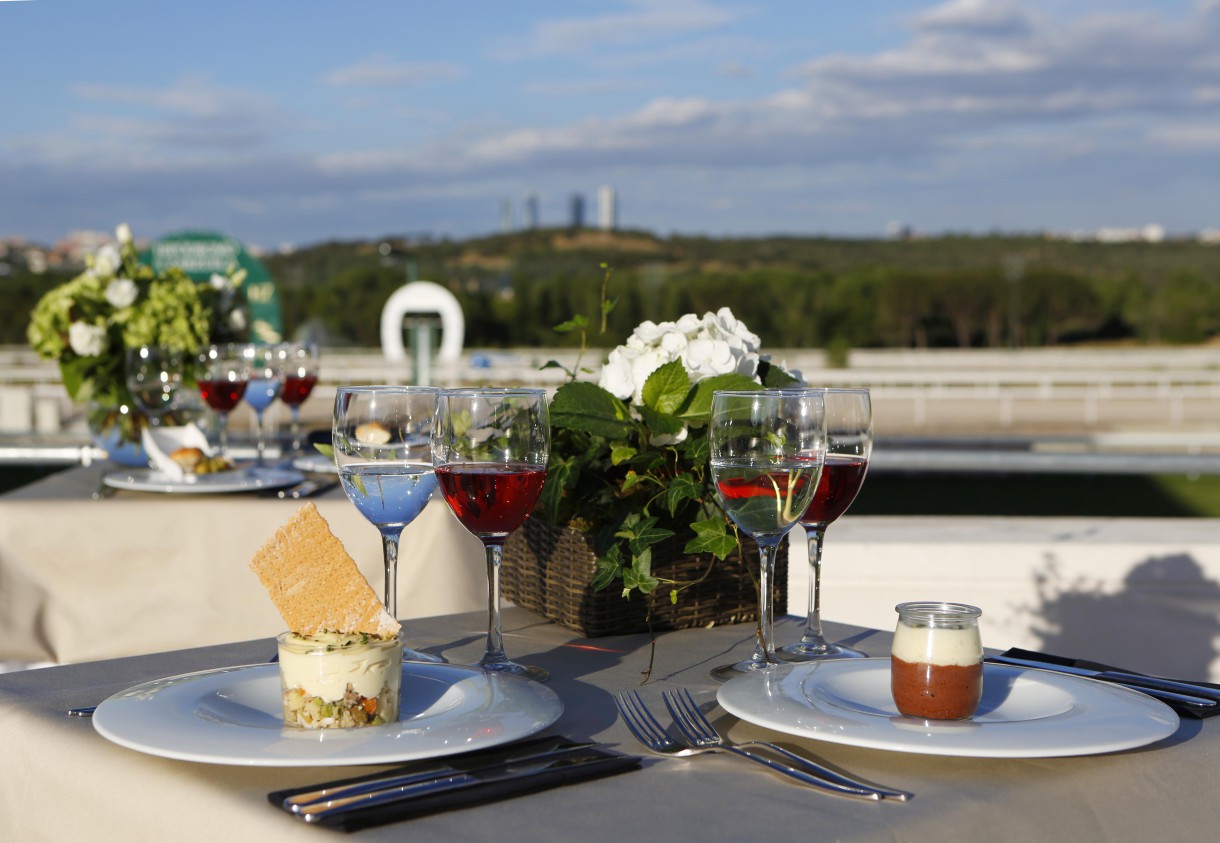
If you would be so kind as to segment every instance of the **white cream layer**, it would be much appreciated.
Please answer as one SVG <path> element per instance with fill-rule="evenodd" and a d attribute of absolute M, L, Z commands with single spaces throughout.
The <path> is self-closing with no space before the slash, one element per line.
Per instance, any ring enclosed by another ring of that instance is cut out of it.
<path fill-rule="evenodd" d="M 317 696 L 326 701 L 342 700 L 349 682 L 356 693 L 369 698 L 377 697 L 391 677 L 391 671 L 401 670 L 401 650 L 381 642 L 379 646 L 354 644 L 342 647 L 343 636 L 333 637 L 332 633 L 323 633 L 306 639 L 291 638 L 281 642 L 279 649 L 279 663 L 282 680 L 286 689 L 301 687 L 310 696 Z M 329 643 L 334 649 L 321 652 Z"/>
<path fill-rule="evenodd" d="M 981 658 L 981 638 L 977 627 L 959 629 L 945 628 L 913 627 L 898 623 L 893 640 L 892 656 L 905 662 L 944 665 L 966 666 L 978 663 Z"/>

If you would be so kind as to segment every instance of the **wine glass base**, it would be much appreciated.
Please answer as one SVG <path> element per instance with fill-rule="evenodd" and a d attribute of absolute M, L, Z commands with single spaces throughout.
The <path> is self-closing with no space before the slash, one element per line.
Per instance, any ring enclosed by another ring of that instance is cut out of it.
<path fill-rule="evenodd" d="M 539 682 L 546 682 L 549 678 L 549 672 L 539 667 L 523 665 L 505 659 L 504 661 L 480 662 L 478 666 L 483 670 L 501 673 L 507 673 L 527 678 Z"/>
<path fill-rule="evenodd" d="M 785 662 L 803 662 L 827 659 L 864 658 L 868 655 L 861 651 L 839 644 L 827 642 L 817 643 L 798 642 L 778 649 L 777 656 Z"/>
<path fill-rule="evenodd" d="M 761 659 L 752 658 L 717 667 L 710 672 L 712 677 L 720 681 L 726 681 L 735 677 L 776 668 L 780 663 L 776 661 L 765 661 Z"/>
<path fill-rule="evenodd" d="M 402 653 L 402 661 L 407 662 L 422 662 L 434 664 L 447 664 L 448 662 L 444 657 L 437 655 L 415 650 L 404 646 Z"/>

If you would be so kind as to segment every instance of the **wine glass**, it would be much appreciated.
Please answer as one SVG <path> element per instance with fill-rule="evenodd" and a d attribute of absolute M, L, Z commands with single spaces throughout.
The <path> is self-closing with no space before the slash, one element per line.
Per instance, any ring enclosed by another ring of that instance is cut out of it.
<path fill-rule="evenodd" d="M 488 580 L 488 629 L 485 652 L 479 663 L 485 670 L 508 672 L 543 681 L 549 676 L 545 670 L 512 662 L 505 654 L 500 614 L 500 572 L 504 540 L 526 520 L 542 491 L 549 452 L 549 412 L 545 390 L 528 388 L 511 389 L 456 389 L 441 393 L 437 422 L 432 438 L 432 455 L 441 492 L 460 523 L 485 545 Z"/>
<path fill-rule="evenodd" d="M 870 391 L 862 388 L 825 388 L 824 392 L 827 441 L 825 467 L 813 501 L 800 520 L 806 531 L 809 563 L 809 607 L 806 627 L 800 641 L 782 648 L 781 657 L 788 661 L 807 661 L 824 658 L 864 657 L 865 653 L 824 639 L 821 622 L 820 579 L 823 546 L 826 528 L 847 510 L 858 495 L 866 474 L 873 444 L 873 432 Z"/>
<path fill-rule="evenodd" d="M 757 541 L 760 560 L 758 636 L 754 655 L 750 659 L 716 668 L 712 674 L 720 679 L 777 665 L 773 632 L 773 583 L 777 551 L 782 538 L 797 524 L 812 500 L 824 464 L 825 438 L 823 391 L 812 389 L 784 389 L 778 390 L 714 391 L 708 433 L 709 458 L 713 482 L 722 507 L 739 529 Z"/>
<path fill-rule="evenodd" d="M 427 387 L 395 386 L 340 386 L 336 392 L 332 430 L 334 457 L 344 490 L 359 512 L 381 532 L 384 562 L 384 601 L 387 612 L 397 619 L 397 560 L 401 533 L 425 508 L 436 485 L 429 449 L 439 389 Z M 405 660 L 440 662 L 442 658 L 404 647 Z"/>
<path fill-rule="evenodd" d="M 125 364 L 126 385 L 136 405 L 147 415 L 154 426 L 160 425 L 162 416 L 169 410 L 182 379 L 182 360 L 179 352 L 161 346 L 143 345 L 127 350 Z"/>
<path fill-rule="evenodd" d="M 301 450 L 301 442 L 300 407 L 311 393 L 318 379 L 318 362 L 319 358 L 317 346 L 310 343 L 284 343 L 277 347 L 277 354 L 284 377 L 280 400 L 290 408 L 291 416 L 291 456 L 295 457 Z"/>
<path fill-rule="evenodd" d="M 280 393 L 283 385 L 283 374 L 274 346 L 255 344 L 244 345 L 243 354 L 249 368 L 249 379 L 244 397 L 247 403 L 254 409 L 256 416 L 257 448 L 257 466 L 265 465 L 266 435 L 264 416 L 265 411 Z"/>
<path fill-rule="evenodd" d="M 243 352 L 244 346 L 237 344 L 220 344 L 211 346 L 199 355 L 196 381 L 202 398 L 216 414 L 219 434 L 219 456 L 228 458 L 228 414 L 240 401 L 246 392 L 250 372 Z"/>

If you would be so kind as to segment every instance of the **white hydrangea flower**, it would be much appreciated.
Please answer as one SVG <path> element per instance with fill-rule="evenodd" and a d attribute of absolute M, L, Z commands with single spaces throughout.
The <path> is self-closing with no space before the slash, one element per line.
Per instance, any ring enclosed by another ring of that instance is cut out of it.
<path fill-rule="evenodd" d="M 94 256 L 92 270 L 94 274 L 100 277 L 109 277 L 115 274 L 121 265 L 121 256 L 117 247 L 112 244 L 106 244 L 100 248 Z"/>
<path fill-rule="evenodd" d="M 632 364 L 634 357 L 626 347 L 619 347 L 610 352 L 600 376 L 599 385 L 620 400 L 627 400 L 631 398 L 635 390 L 632 373 Z"/>
<path fill-rule="evenodd" d="M 219 273 L 212 273 L 209 279 L 210 286 L 214 289 L 222 292 L 230 288 L 231 284 L 229 277 Z"/>
<path fill-rule="evenodd" d="M 120 223 L 116 229 L 116 237 L 120 244 L 126 245 L 131 243 L 133 239 L 132 231 L 130 227 L 127 223 Z"/>
<path fill-rule="evenodd" d="M 109 282 L 105 291 L 105 298 L 116 309 L 126 308 L 133 304 L 138 294 L 138 288 L 133 280 L 125 278 L 116 278 Z"/>
<path fill-rule="evenodd" d="M 107 335 L 106 330 L 103 326 L 90 325 L 79 320 L 72 323 L 69 328 L 69 344 L 73 351 L 79 355 L 88 357 L 101 355 L 107 348 Z"/>

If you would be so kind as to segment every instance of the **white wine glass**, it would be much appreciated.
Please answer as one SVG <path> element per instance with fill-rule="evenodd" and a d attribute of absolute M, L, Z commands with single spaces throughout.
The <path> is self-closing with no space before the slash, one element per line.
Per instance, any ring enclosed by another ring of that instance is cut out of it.
<path fill-rule="evenodd" d="M 424 510 L 437 484 L 430 456 L 430 439 L 439 393 L 437 388 L 404 386 L 340 386 L 336 392 L 332 429 L 332 446 L 340 480 L 349 499 L 369 522 L 378 528 L 382 538 L 384 569 L 384 601 L 387 612 L 397 619 L 397 573 L 400 538 L 405 528 Z M 404 659 L 437 662 L 444 659 L 404 646 Z"/>
<path fill-rule="evenodd" d="M 808 610 L 806 627 L 800 640 L 780 649 L 780 657 L 786 661 L 802 662 L 826 658 L 844 658 L 865 657 L 865 653 L 839 643 L 827 641 L 823 632 L 821 614 L 821 589 L 822 551 L 827 528 L 847 511 L 858 495 L 866 476 L 873 445 L 873 426 L 870 391 L 863 388 L 824 388 L 827 439 L 825 467 L 813 500 L 801 520 L 807 538 L 809 570 L 808 575 Z"/>
<path fill-rule="evenodd" d="M 182 355 L 178 351 L 161 346 L 144 345 L 126 350 L 125 375 L 126 385 L 137 407 L 147 415 L 154 426 L 161 424 L 162 418 L 169 410 L 182 380 Z"/>
<path fill-rule="evenodd" d="M 812 389 L 714 391 L 708 433 L 709 457 L 713 482 L 722 507 L 734 524 L 757 542 L 760 561 L 758 630 L 754 655 L 749 659 L 715 668 L 713 675 L 723 680 L 744 672 L 769 668 L 778 663 L 773 632 L 773 594 L 776 557 L 780 543 L 807 510 L 819 482 L 825 458 L 825 428 L 823 392 Z"/>
<path fill-rule="evenodd" d="M 500 580 L 503 546 L 507 537 L 523 523 L 533 509 L 545 482 L 550 442 L 549 409 L 544 389 L 452 389 L 442 393 L 432 441 L 432 455 L 441 492 L 460 523 L 485 545 L 488 582 L 488 630 L 484 655 L 479 663 L 484 670 L 512 673 L 543 681 L 549 677 L 544 669 L 512 662 L 505 653 L 500 612 Z"/>

